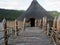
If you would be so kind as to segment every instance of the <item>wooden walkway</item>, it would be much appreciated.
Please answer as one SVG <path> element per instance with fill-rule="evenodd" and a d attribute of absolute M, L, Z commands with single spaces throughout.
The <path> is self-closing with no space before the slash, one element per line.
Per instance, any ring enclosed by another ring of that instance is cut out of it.
<path fill-rule="evenodd" d="M 20 35 L 14 39 L 12 43 L 12 40 L 11 43 L 8 45 L 53 45 L 55 44 L 51 43 L 51 39 L 45 34 L 44 34 L 43 30 L 37 27 L 29 27 L 24 30 L 26 31 L 22 31 L 18 34 Z"/>

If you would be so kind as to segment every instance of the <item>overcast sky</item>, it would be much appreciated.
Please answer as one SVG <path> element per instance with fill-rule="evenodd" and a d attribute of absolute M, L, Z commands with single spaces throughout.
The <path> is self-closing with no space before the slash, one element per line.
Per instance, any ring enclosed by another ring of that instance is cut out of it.
<path fill-rule="evenodd" d="M 6 9 L 10 9 L 21 10 L 26 10 L 29 6 L 31 4 L 32 0 L 0 0 L 0 8 Z M 55 10 L 60 12 L 60 0 L 37 0 L 41 6 L 45 9 L 49 11 Z"/>

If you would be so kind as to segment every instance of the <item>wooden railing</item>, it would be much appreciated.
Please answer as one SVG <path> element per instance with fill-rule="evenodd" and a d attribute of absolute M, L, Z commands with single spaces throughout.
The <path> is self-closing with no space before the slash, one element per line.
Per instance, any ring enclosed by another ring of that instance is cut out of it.
<path fill-rule="evenodd" d="M 60 31 L 59 33 L 60 29 L 59 23 L 60 24 L 59 22 L 60 20 L 58 21 L 56 20 L 59 20 L 55 18 L 53 21 L 53 27 L 49 27 L 49 25 L 47 25 L 47 34 L 51 34 L 49 36 L 51 37 L 51 41 L 53 41 L 54 45 L 60 45 Z M 53 30 L 48 29 L 51 28 Z"/>
<path fill-rule="evenodd" d="M 9 27 L 7 26 L 7 22 L 4 18 L 3 23 L 3 27 L 2 31 L 0 31 L 1 32 L 5 33 L 4 34 L 4 36 L 0 38 L 0 40 L 4 39 L 3 43 L 4 45 L 8 45 L 9 38 L 13 36 L 13 37 L 17 37 L 19 34 L 19 30 L 21 29 L 18 29 L 18 23 L 16 19 L 15 22 L 15 30 L 13 27 Z M 45 21 L 43 21 L 44 25 L 43 23 L 43 28 L 45 32 L 49 37 L 50 35 L 51 40 L 53 41 L 54 45 L 60 45 L 60 34 L 57 29 L 54 28 L 56 28 L 55 25 L 56 27 L 55 23 L 56 19 L 55 18 L 52 30 L 50 30 L 51 26 L 50 28 L 49 22 L 47 25 L 47 20 L 46 19 L 42 19 Z M 24 18 L 22 30 L 23 30 L 24 32 L 25 28 L 26 19 Z"/>
<path fill-rule="evenodd" d="M 2 23 L 3 23 L 3 27 L 2 31 L 0 31 L 1 32 L 3 33 L 3 37 L 0 37 L 0 42 L 3 38 L 3 42 L 1 43 L 0 44 L 0 45 L 5 44 L 3 45 L 8 45 L 8 44 L 10 37 L 13 38 L 13 37 L 17 37 L 19 35 L 18 31 L 19 33 L 18 24 L 16 20 L 15 23 L 15 29 L 11 27 L 8 27 L 7 25 L 7 21 L 4 19 Z"/>
<path fill-rule="evenodd" d="M 52 30 L 51 33 L 51 37 L 50 35 L 52 42 L 53 40 L 54 45 L 60 45 L 60 33 L 56 30 Z"/>

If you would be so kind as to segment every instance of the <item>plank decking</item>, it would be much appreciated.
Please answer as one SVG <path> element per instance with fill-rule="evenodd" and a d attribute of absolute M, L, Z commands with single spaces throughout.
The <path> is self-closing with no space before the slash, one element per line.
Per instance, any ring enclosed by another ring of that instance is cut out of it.
<path fill-rule="evenodd" d="M 19 34 L 19 35 L 16 39 L 15 38 L 13 42 L 11 42 L 11 45 L 53 45 L 55 44 L 51 43 L 51 39 L 45 34 L 44 35 L 44 31 L 41 29 L 37 27 L 29 27 L 24 30 L 26 31 L 21 31 Z"/>

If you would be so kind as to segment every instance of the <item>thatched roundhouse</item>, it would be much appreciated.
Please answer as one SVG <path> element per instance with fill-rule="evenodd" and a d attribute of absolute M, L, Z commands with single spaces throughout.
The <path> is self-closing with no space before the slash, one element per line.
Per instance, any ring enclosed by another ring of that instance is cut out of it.
<path fill-rule="evenodd" d="M 23 14 L 19 16 L 17 20 L 23 21 L 25 17 L 26 19 L 26 21 L 29 22 L 30 20 L 31 24 L 30 22 L 31 26 L 35 26 L 35 20 L 43 19 L 43 17 L 47 17 L 47 19 L 51 21 L 52 19 L 53 21 L 53 17 L 41 6 L 37 1 L 38 0 L 33 0 L 30 6 Z"/>

